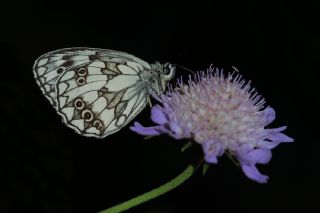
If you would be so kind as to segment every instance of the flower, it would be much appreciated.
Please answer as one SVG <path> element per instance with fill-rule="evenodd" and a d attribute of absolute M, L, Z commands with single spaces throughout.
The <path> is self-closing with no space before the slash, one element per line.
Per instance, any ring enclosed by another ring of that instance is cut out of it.
<path fill-rule="evenodd" d="M 272 129 L 264 128 L 271 123 L 275 118 L 275 110 L 269 106 L 264 108 L 265 100 L 251 87 L 250 82 L 246 82 L 239 73 L 233 72 L 225 76 L 221 70 L 210 68 L 205 72 L 199 72 L 193 77 L 189 76 L 188 84 L 184 84 L 182 80 L 178 80 L 178 86 L 174 89 L 171 87 L 166 93 L 161 95 L 159 99 L 162 104 L 153 106 L 151 110 L 151 119 L 158 125 L 149 127 L 144 127 L 136 121 L 130 129 L 142 135 L 154 135 L 167 134 L 176 139 L 182 139 L 186 138 L 191 139 L 202 146 L 206 162 L 211 163 L 217 163 L 219 156 L 223 155 L 226 151 L 232 155 L 238 162 L 247 177 L 260 183 L 267 183 L 268 176 L 261 174 L 256 167 L 256 164 L 265 164 L 269 162 L 272 156 L 271 149 L 283 142 L 292 142 L 293 139 L 280 132 L 286 129 L 286 126 Z"/>

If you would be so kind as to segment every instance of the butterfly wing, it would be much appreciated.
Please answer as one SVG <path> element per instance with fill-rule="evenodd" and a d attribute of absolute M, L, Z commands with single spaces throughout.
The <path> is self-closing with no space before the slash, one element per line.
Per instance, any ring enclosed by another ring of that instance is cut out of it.
<path fill-rule="evenodd" d="M 147 99 L 149 95 L 145 85 L 141 80 L 141 73 L 151 68 L 150 65 L 140 59 L 128 54 L 116 51 L 86 48 L 71 48 L 55 51 L 41 56 L 36 62 L 34 66 L 34 71 L 35 77 L 44 94 L 50 101 L 62 117 L 65 124 L 84 136 L 91 136 L 101 138 L 118 131 L 135 117 L 146 105 Z"/>

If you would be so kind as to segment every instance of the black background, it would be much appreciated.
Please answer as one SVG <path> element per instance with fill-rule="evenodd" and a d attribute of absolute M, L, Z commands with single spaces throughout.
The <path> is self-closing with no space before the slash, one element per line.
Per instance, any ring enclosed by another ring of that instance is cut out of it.
<path fill-rule="evenodd" d="M 227 158 L 220 158 L 219 164 L 212 166 L 204 178 L 200 171 L 180 187 L 161 197 L 133 209 L 128 212 L 236 212 L 307 211 L 317 206 L 317 188 L 319 163 L 316 162 L 319 151 L 316 146 L 319 141 L 316 130 L 319 124 L 317 114 L 319 103 L 317 71 L 319 62 L 319 35 L 316 14 L 320 10 L 315 3 L 266 3 L 250 1 L 224 1 L 160 2 L 150 1 L 142 2 L 92 1 L 70 2 L 47 1 L 39 2 L 10 2 L 9 6 L 2 3 L 0 42 L 1 64 L 0 90 L 1 109 L 0 178 L 0 212 L 27 212 L 58 213 L 77 212 L 94 213 L 149 190 L 169 180 L 181 172 L 198 150 L 180 153 L 182 142 L 163 136 L 147 141 L 127 128 L 102 140 L 82 137 L 63 125 L 60 118 L 42 94 L 33 77 L 32 68 L 35 59 L 46 52 L 61 48 L 83 46 L 112 49 L 130 53 L 149 62 L 159 61 L 177 63 L 195 70 L 205 70 L 211 63 L 230 71 L 233 64 L 246 78 L 252 80 L 253 84 L 266 99 L 267 104 L 275 108 L 278 117 L 271 127 L 289 125 L 285 133 L 295 139 L 295 143 L 279 145 L 273 152 L 273 159 L 268 165 L 260 166 L 261 171 L 271 177 L 269 183 L 262 185 L 251 181 Z M 136 118 L 144 124 L 149 123 L 149 108 Z M 185 71 L 179 69 L 177 75 L 185 75 Z"/>

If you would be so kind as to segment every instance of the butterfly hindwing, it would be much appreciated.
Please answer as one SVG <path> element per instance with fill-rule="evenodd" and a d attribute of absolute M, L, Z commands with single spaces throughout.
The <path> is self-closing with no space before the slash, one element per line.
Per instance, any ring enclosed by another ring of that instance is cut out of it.
<path fill-rule="evenodd" d="M 56 84 L 57 100 L 57 110 L 62 116 L 65 123 L 82 135 L 89 136 L 104 137 L 119 130 L 130 121 L 145 107 L 147 94 L 145 87 L 141 86 L 141 77 L 137 74 L 141 71 L 139 69 L 135 70 L 127 65 L 126 62 L 122 63 L 110 62 L 93 62 L 91 64 L 68 70 L 60 76 Z"/>

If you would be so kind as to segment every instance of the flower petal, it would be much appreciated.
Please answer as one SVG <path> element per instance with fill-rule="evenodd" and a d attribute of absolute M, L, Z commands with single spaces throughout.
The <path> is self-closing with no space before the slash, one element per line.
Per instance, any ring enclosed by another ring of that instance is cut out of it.
<path fill-rule="evenodd" d="M 272 158 L 272 154 L 271 150 L 267 149 L 255 149 L 251 154 L 256 161 L 256 163 L 264 164 L 268 163 L 271 159 Z"/>
<path fill-rule="evenodd" d="M 151 112 L 151 117 L 152 121 L 158 124 L 159 124 L 163 125 L 161 124 L 167 123 L 167 121 L 168 121 L 163 112 L 163 109 L 158 105 L 156 105 L 152 107 Z"/>
<path fill-rule="evenodd" d="M 143 127 L 140 123 L 136 122 L 134 122 L 134 126 L 131 126 L 130 129 L 131 130 L 139 134 L 144 135 L 152 136 L 155 135 L 160 135 L 161 133 L 157 130 L 157 126 L 153 127 Z"/>
<path fill-rule="evenodd" d="M 202 144 L 202 148 L 205 156 L 205 161 L 209 163 L 216 163 L 218 162 L 217 157 L 221 156 L 224 152 L 224 151 L 219 143 L 214 143 L 213 141 L 209 141 Z"/>
<path fill-rule="evenodd" d="M 269 136 L 268 139 L 269 139 L 274 142 L 293 142 L 294 140 L 286 135 L 282 133 L 276 133 L 274 134 Z"/>
<path fill-rule="evenodd" d="M 173 122 L 169 122 L 169 126 L 172 132 L 177 135 L 182 135 L 182 129 L 176 124 L 178 123 Z"/>
<path fill-rule="evenodd" d="M 255 149 L 248 153 L 248 157 L 252 163 L 253 164 L 259 163 L 264 164 L 268 163 L 271 159 L 272 155 L 272 152 L 268 149 Z"/>
<path fill-rule="evenodd" d="M 275 118 L 275 110 L 273 108 L 269 107 L 267 107 L 267 108 L 262 111 L 261 110 L 262 115 L 264 118 L 264 125 L 266 126 L 272 122 L 273 122 L 273 121 Z"/>
<path fill-rule="evenodd" d="M 262 148 L 271 149 L 275 148 L 277 146 L 281 143 L 286 142 L 292 142 L 295 140 L 280 132 L 286 129 L 286 126 L 285 126 L 274 129 L 267 129 L 266 131 L 268 132 L 267 135 L 264 140 L 260 141 L 257 145 Z"/>
<path fill-rule="evenodd" d="M 271 142 L 267 140 L 264 140 L 257 143 L 257 145 L 258 147 L 266 149 L 272 149 L 279 145 L 281 143 L 279 142 Z"/>
<path fill-rule="evenodd" d="M 241 167 L 246 176 L 251 179 L 257 182 L 262 183 L 267 183 L 269 177 L 265 175 L 262 175 L 254 165 L 247 165 L 243 164 L 245 165 L 241 165 Z"/>
<path fill-rule="evenodd" d="M 218 161 L 217 156 L 212 153 L 211 155 L 205 155 L 205 161 L 209 163 L 214 163 L 214 164 L 218 163 Z"/>
<path fill-rule="evenodd" d="M 280 127 L 272 129 L 265 129 L 269 132 L 267 133 L 276 133 L 284 131 L 287 127 L 288 126 L 284 126 Z"/>

